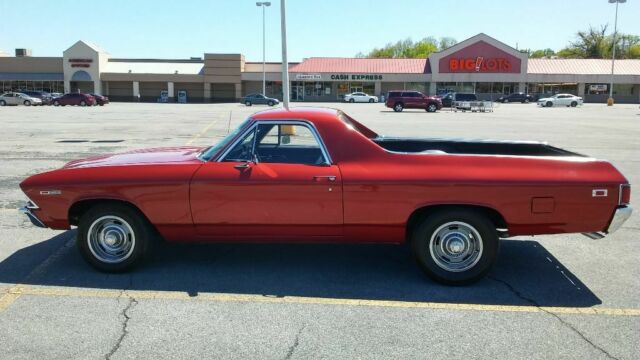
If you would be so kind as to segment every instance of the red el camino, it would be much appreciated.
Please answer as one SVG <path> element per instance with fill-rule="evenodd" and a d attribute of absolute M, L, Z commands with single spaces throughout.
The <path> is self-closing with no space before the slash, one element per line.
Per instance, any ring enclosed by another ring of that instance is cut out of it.
<path fill-rule="evenodd" d="M 409 243 L 420 266 L 432 279 L 449 284 L 471 283 L 486 274 L 496 259 L 499 238 L 520 235 L 583 233 L 597 239 L 618 229 L 631 214 L 629 182 L 609 163 L 536 142 L 472 141 L 438 139 L 389 138 L 380 136 L 340 111 L 330 109 L 298 108 L 270 110 L 255 114 L 217 144 L 208 148 L 184 147 L 149 149 L 72 161 L 60 169 L 31 176 L 19 185 L 31 201 L 23 210 L 35 225 L 59 230 L 78 226 L 77 244 L 84 258 L 99 270 L 111 272 L 128 270 L 140 262 L 156 234 L 171 242 L 214 241 L 296 241 L 370 243 Z"/>

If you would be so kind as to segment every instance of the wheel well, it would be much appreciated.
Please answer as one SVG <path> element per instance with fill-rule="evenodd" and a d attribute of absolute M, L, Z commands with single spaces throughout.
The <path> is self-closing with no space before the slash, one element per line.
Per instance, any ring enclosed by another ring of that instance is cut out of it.
<path fill-rule="evenodd" d="M 420 223 L 420 220 L 434 213 L 442 211 L 458 209 L 470 210 L 476 212 L 485 216 L 495 225 L 496 229 L 507 229 L 507 224 L 503 217 L 499 212 L 492 208 L 483 206 L 475 205 L 453 204 L 441 204 L 439 205 L 432 205 L 423 207 L 415 210 L 410 216 L 407 222 L 406 229 L 406 238 L 408 240 L 412 233 L 414 228 Z"/>
<path fill-rule="evenodd" d="M 118 204 L 130 207 L 139 213 L 146 221 L 150 223 L 147 218 L 144 214 L 138 207 L 131 203 L 126 201 L 113 199 L 90 199 L 86 200 L 82 200 L 75 203 L 69 208 L 68 215 L 69 224 L 77 226 L 81 217 L 91 208 L 98 205 L 111 204 Z"/>

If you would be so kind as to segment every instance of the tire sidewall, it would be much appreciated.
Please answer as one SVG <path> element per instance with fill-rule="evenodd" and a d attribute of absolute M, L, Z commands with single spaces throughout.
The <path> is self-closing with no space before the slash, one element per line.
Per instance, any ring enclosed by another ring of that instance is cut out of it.
<path fill-rule="evenodd" d="M 429 104 L 426 109 L 427 112 L 436 112 L 437 108 L 438 107 L 434 104 Z"/>
<path fill-rule="evenodd" d="M 84 214 L 80 219 L 78 227 L 77 241 L 77 245 L 84 259 L 95 268 L 104 272 L 121 272 L 129 270 L 139 264 L 142 260 L 152 239 L 153 233 L 150 226 L 146 220 L 139 212 L 125 205 L 111 204 L 106 204 L 94 207 Z M 89 240 L 88 231 L 94 221 L 101 217 L 107 215 L 113 215 L 121 218 L 131 226 L 135 236 L 135 242 L 133 252 L 128 258 L 121 262 L 117 263 L 105 263 L 96 258 L 92 253 L 89 246 Z"/>
<path fill-rule="evenodd" d="M 394 103 L 394 108 L 393 108 L 395 112 L 402 112 L 404 107 L 401 103 L 396 103 L 395 105 Z"/>
<path fill-rule="evenodd" d="M 249 101 L 245 101 L 245 106 L 252 106 L 252 103 Z"/>
<path fill-rule="evenodd" d="M 499 245 L 498 237 L 494 225 L 486 218 L 474 212 L 465 210 L 448 210 L 429 215 L 416 227 L 412 236 L 411 245 L 414 256 L 422 269 L 429 277 L 438 282 L 450 285 L 465 285 L 476 281 L 485 276 L 490 270 L 497 256 Z M 443 269 L 432 259 L 429 247 L 429 242 L 434 231 L 443 224 L 453 221 L 460 221 L 468 224 L 475 228 L 482 238 L 483 250 L 480 258 L 476 265 L 470 269 L 462 272 L 450 272 Z"/>

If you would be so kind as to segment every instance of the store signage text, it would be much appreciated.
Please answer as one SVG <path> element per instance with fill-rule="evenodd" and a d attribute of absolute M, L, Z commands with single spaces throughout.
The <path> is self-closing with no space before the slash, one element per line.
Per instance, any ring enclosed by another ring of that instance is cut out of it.
<path fill-rule="evenodd" d="M 296 74 L 296 80 L 321 80 L 321 75 L 319 74 Z"/>
<path fill-rule="evenodd" d="M 73 58 L 72 59 L 68 59 L 68 63 L 69 61 L 71 67 L 82 67 L 86 68 L 90 67 L 90 66 L 93 61 L 93 59 Z"/>
<path fill-rule="evenodd" d="M 505 58 L 491 58 L 477 57 L 475 58 L 453 58 L 449 60 L 449 70 L 452 72 L 507 72 L 511 70 L 512 66 L 511 62 Z"/>
<path fill-rule="evenodd" d="M 608 87 L 607 84 L 592 84 L 589 86 L 589 90 L 592 91 L 607 91 Z"/>
<path fill-rule="evenodd" d="M 382 80 L 384 76 L 377 74 L 332 74 L 330 77 L 331 80 Z"/>

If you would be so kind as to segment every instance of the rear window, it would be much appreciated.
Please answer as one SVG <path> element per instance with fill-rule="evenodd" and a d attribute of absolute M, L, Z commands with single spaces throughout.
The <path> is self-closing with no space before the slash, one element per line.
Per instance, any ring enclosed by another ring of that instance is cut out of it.
<path fill-rule="evenodd" d="M 401 93 L 399 92 L 395 92 L 393 91 L 388 93 L 388 97 L 400 97 L 401 95 Z"/>
<path fill-rule="evenodd" d="M 344 113 L 345 112 L 340 111 L 338 113 L 338 117 L 350 127 L 361 133 L 361 134 L 370 139 L 378 138 L 378 134 L 373 131 L 355 120 Z"/>

